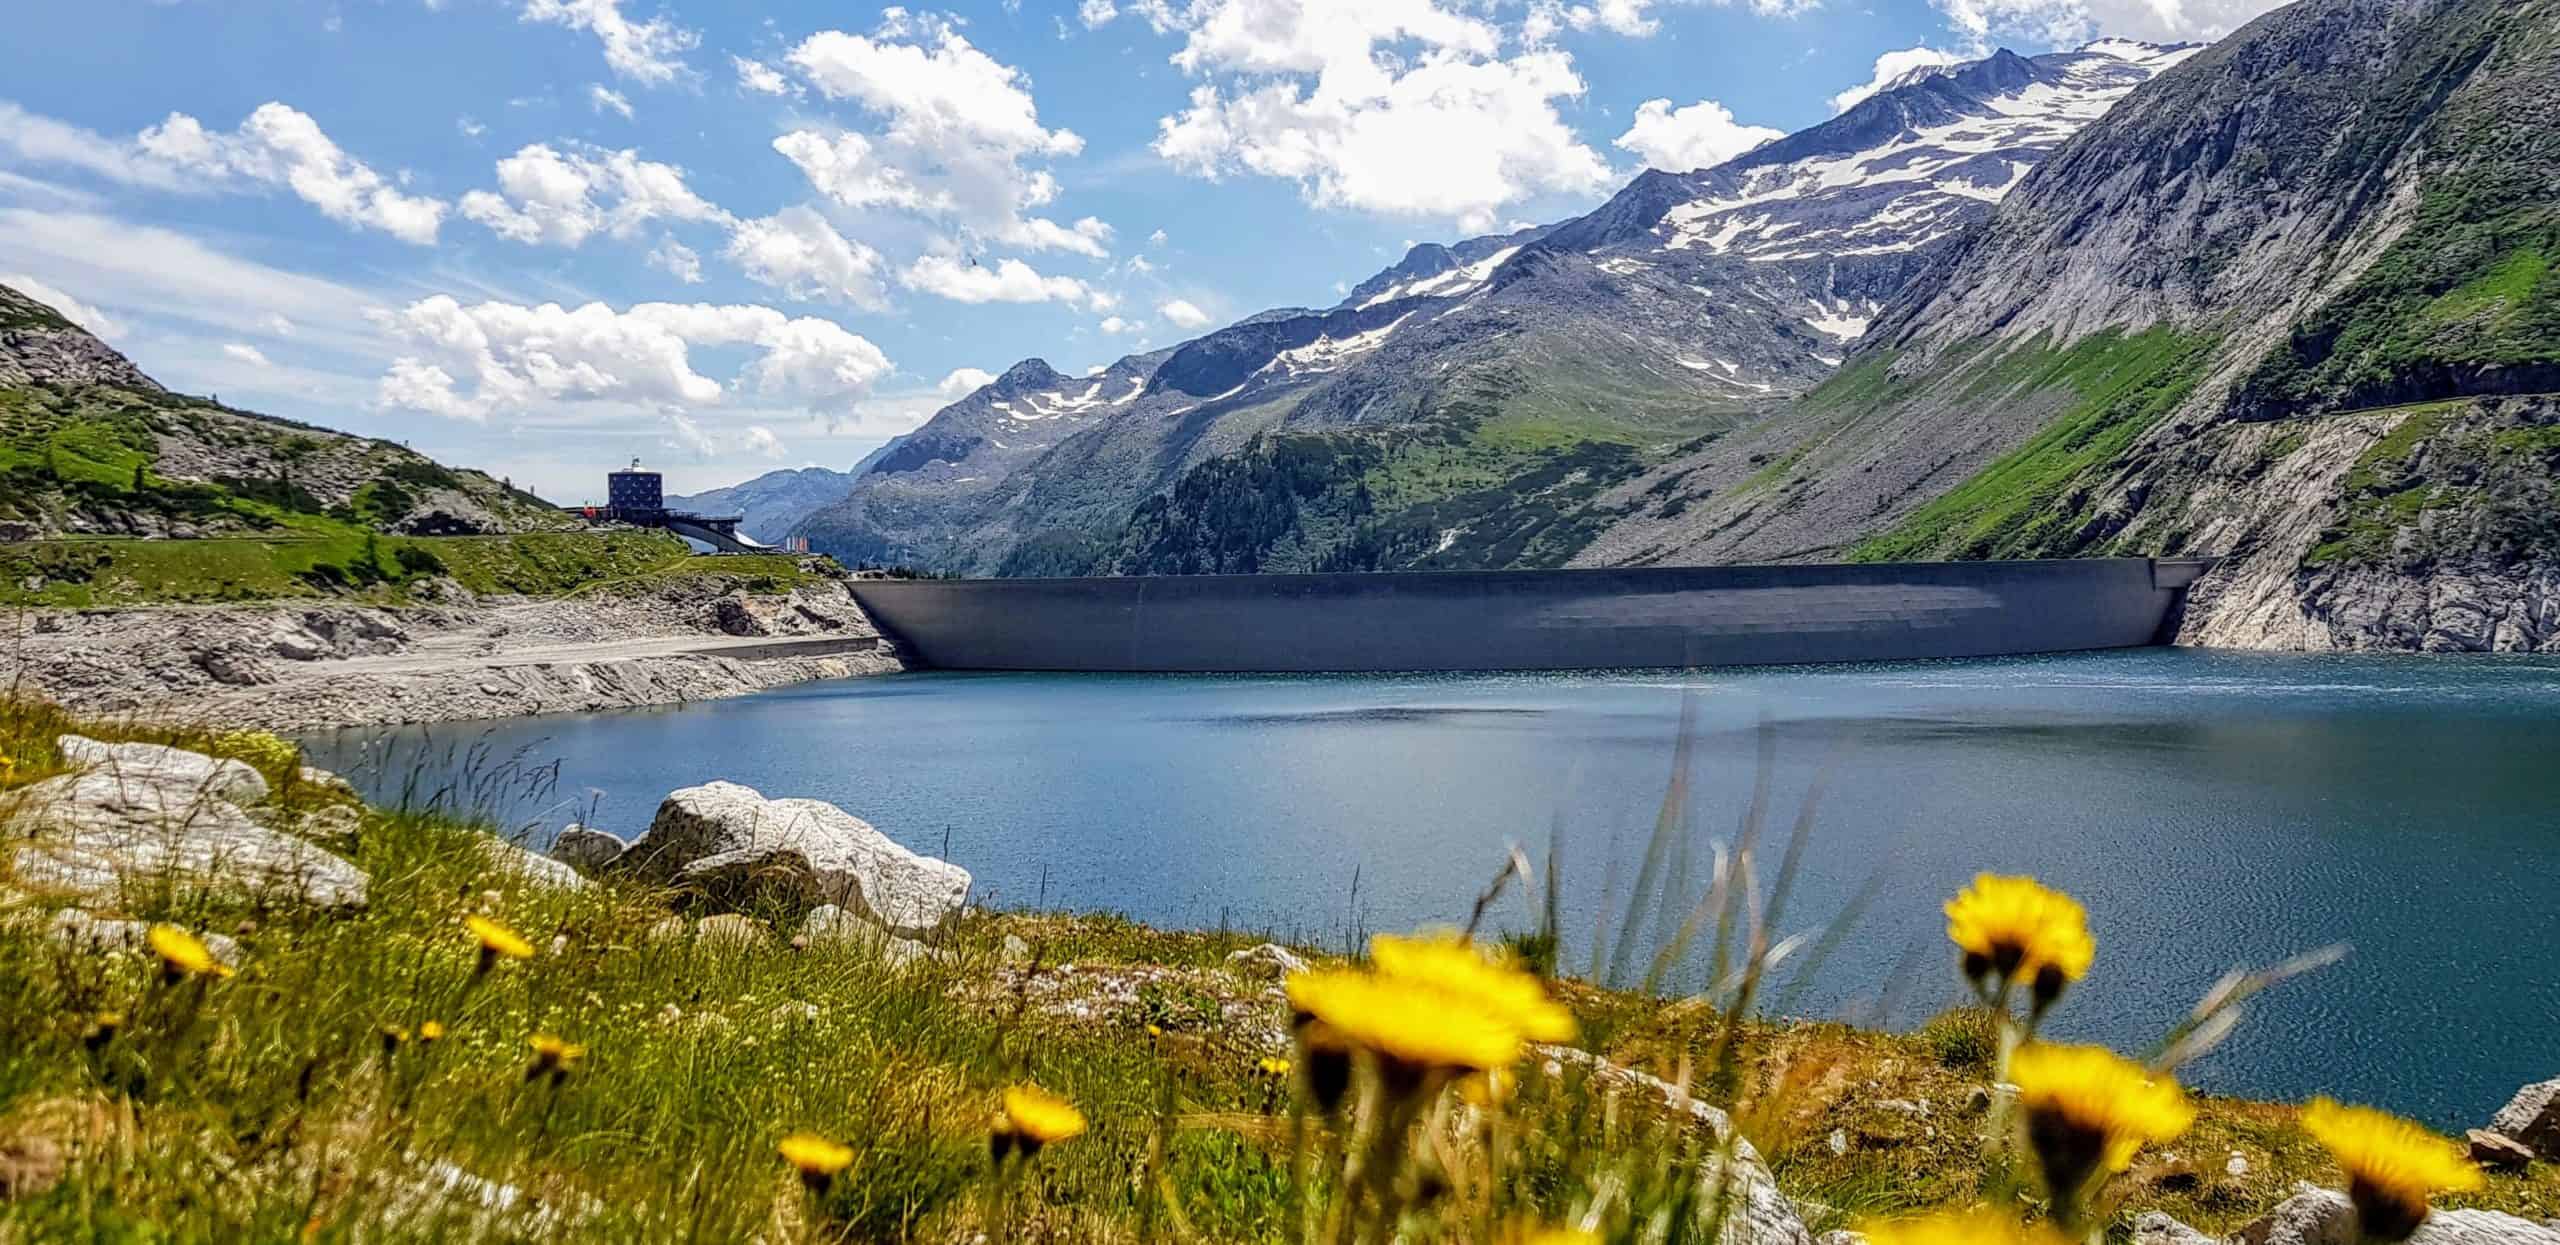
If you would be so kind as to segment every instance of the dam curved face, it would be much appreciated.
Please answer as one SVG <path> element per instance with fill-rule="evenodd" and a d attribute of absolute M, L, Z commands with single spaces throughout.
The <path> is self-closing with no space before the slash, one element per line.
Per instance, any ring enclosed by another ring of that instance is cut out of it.
<path fill-rule="evenodd" d="M 1602 569 L 1583 570 L 956 580 L 857 579 L 851 591 L 874 621 L 924 664 L 945 669 L 1113 672 L 1348 672 L 1589 669 L 1817 663 L 1990 656 L 2134 647 L 2160 643 L 2185 589 L 2210 563 L 2139 558 L 2060 561 Z"/>

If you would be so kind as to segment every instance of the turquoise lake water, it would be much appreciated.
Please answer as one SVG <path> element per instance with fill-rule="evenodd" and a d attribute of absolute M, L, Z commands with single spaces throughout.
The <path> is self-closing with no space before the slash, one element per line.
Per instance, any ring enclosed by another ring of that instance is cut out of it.
<path fill-rule="evenodd" d="M 920 674 L 812 685 L 694 707 L 335 735 L 314 748 L 381 798 L 431 788 L 471 749 L 559 766 L 556 792 L 502 809 L 541 838 L 574 817 L 636 835 L 666 790 L 718 778 L 840 804 L 913 848 L 964 864 L 990 903 L 1115 910 L 1161 924 L 1252 926 L 1338 946 L 1347 932 L 1457 921 L 1515 841 L 1541 859 L 1555 836 L 1568 938 L 1586 949 L 1600 912 L 1622 910 L 1670 775 L 1685 701 L 1695 715 L 1691 828 L 1699 862 L 1743 820 L 1765 729 L 1775 745 L 1773 825 L 1761 876 L 1817 778 L 1822 790 L 1784 930 L 1820 929 L 1871 887 L 1874 897 L 1812 982 L 1776 1002 L 1791 1014 L 1885 1016 L 1906 1025 L 1958 1000 L 1937 906 L 1977 870 L 2033 873 L 2086 899 L 2100 948 L 2097 966 L 2052 1022 L 2058 1034 L 2142 1050 L 2226 970 L 2346 942 L 2347 961 L 2262 997 L 2233 1040 L 2187 1073 L 2203 1088 L 2286 1099 L 2327 1091 L 2451 1126 L 2479 1125 L 2520 1083 L 2560 1076 L 2560 661 L 2148 651 L 2048 658 L 1715 672 L 1382 677 L 1203 677 Z M 1511 898 L 1498 920 L 1527 928 L 1534 916 Z"/>

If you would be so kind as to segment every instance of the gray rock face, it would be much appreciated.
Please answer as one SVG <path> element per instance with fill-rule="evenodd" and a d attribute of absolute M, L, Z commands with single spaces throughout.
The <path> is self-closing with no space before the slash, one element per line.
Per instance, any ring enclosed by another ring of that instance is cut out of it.
<path fill-rule="evenodd" d="M 778 543 L 807 515 L 846 496 L 854 474 L 820 467 L 776 470 L 729 487 L 686 496 L 667 496 L 668 506 L 709 515 L 740 515 L 740 531 L 749 537 L 770 544 Z"/>
<path fill-rule="evenodd" d="M 1576 559 L 1584 565 L 1824 560 L 1844 557 L 2044 557 L 2195 552 L 2227 557 L 2189 604 L 2181 640 L 2204 645 L 2317 650 L 2547 651 L 2554 637 L 2544 590 L 2560 572 L 2560 551 L 2539 524 L 2556 472 L 2544 458 L 2507 452 L 2555 418 L 2548 330 L 2507 338 L 2437 314 L 2394 283 L 2415 270 L 2451 290 L 2498 263 L 2504 247 L 2441 226 L 2426 205 L 2459 199 L 2467 220 L 2538 219 L 2560 186 L 2560 13 L 2499 0 L 2304 0 L 2278 8 L 2130 95 L 2057 151 L 1880 313 L 1848 369 L 1866 369 L 1872 395 L 1796 405 L 1605 493 L 1594 505 L 1624 512 Z M 2130 356 L 2123 343 L 2149 331 L 2156 353 L 2123 363 L 2111 384 L 2152 401 L 2144 413 L 2076 384 L 2023 378 L 2031 360 Z M 2096 463 L 2058 465 L 2030 448 L 2065 419 L 2107 421 L 2123 446 Z M 2011 502 L 1980 502 L 2018 479 L 1984 474 L 2001 463 L 2053 474 Z"/>
<path fill-rule="evenodd" d="M 169 746 L 140 743 L 103 743 L 72 734 L 60 737 L 56 744 L 66 760 L 74 765 L 140 784 L 191 789 L 240 805 L 254 804 L 266 799 L 270 791 L 266 780 L 252 767 L 236 760 L 218 759 Z"/>
<path fill-rule="evenodd" d="M 2133 1245 L 2221 1245 L 2217 1239 L 2208 1236 L 2164 1213 L 2156 1212 L 2143 1212 L 2135 1221 L 2131 1238 Z"/>
<path fill-rule="evenodd" d="M 60 892 L 103 905 L 200 890 L 248 897 L 263 902 L 294 902 L 323 907 L 362 906 L 366 900 L 367 877 L 351 863 L 300 839 L 259 825 L 234 804 L 193 784 L 145 779 L 103 768 L 49 779 L 16 792 L 6 813 L 6 828 L 18 838 L 12 849 L 15 880 L 29 889 Z"/>
<path fill-rule="evenodd" d="M 627 851 L 627 845 L 619 838 L 609 833 L 573 823 L 561 830 L 550 850 L 551 858 L 587 875 L 596 875 L 610 868 Z"/>
<path fill-rule="evenodd" d="M 590 885 L 586 878 L 570 864 L 535 852 L 495 836 L 482 835 L 480 844 L 483 856 L 495 871 L 528 883 L 564 890 L 582 890 Z"/>
<path fill-rule="evenodd" d="M 1264 943 L 1230 953 L 1224 960 L 1227 967 L 1246 976 L 1274 980 L 1284 978 L 1289 974 L 1306 970 L 1308 966 L 1304 959 L 1286 948 L 1274 943 Z"/>
<path fill-rule="evenodd" d="M 672 792 L 661 805 L 649 829 L 614 867 L 660 883 L 688 882 L 716 890 L 769 890 L 791 903 L 835 903 L 891 929 L 911 933 L 931 931 L 959 909 L 973 880 L 964 868 L 908 851 L 863 821 L 826 802 L 806 799 L 770 799 L 753 789 L 735 783 L 717 782 Z"/>
<path fill-rule="evenodd" d="M 2234 1245 L 2361 1245 L 2356 1215 L 2346 1196 L 2336 1191 L 2306 1188 L 2277 1207 L 2272 1213 L 2233 1236 Z M 2474 1210 L 2435 1211 L 2407 1245 L 2560 1245 L 2560 1231 L 2507 1214 Z M 2161 1245 L 2193 1245 L 2187 1238 L 2165 1237 Z"/>
<path fill-rule="evenodd" d="M 2523 1087 L 2492 1119 L 2489 1129 L 2525 1145 L 2545 1160 L 2560 1161 L 2560 1078 Z"/>

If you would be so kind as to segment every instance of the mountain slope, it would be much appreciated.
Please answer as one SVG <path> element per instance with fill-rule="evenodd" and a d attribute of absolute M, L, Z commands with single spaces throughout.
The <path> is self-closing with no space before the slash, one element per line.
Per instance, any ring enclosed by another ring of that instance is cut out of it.
<path fill-rule="evenodd" d="M 1588 564 L 1827 558 L 2005 557 L 2201 551 L 2229 558 L 2194 594 L 2185 632 L 2195 642 L 2285 647 L 2560 648 L 2560 527 L 2551 516 L 2559 431 L 2560 342 L 2560 20 L 2555 0 L 2305 0 L 2270 14 L 2134 94 L 2027 177 L 1990 220 L 1884 311 L 1843 374 L 1782 413 L 1622 487 L 1600 501 L 1629 512 L 1577 557 Z"/>
<path fill-rule="evenodd" d="M 844 557 L 986 574 L 1554 564 L 1586 543 L 1591 497 L 1699 438 L 1725 435 L 1827 376 L 1876 310 L 2076 128 L 2192 49 L 2126 45 L 2116 51 L 1994 57 L 1905 81 L 1823 124 L 1715 168 L 1681 175 L 1647 172 L 1590 215 L 1545 228 L 1416 249 L 1329 309 L 1273 311 L 1162 352 L 1125 359 L 1098 376 L 1069 378 L 1032 359 L 940 413 L 801 527 L 816 548 Z M 1264 510 L 1248 540 L 1222 526 L 1223 481 L 1258 481 Z"/>
<path fill-rule="evenodd" d="M 845 497 L 856 474 L 814 466 L 773 471 L 735 485 L 685 496 L 667 496 L 668 506 L 705 514 L 741 516 L 740 530 L 753 539 L 768 543 L 777 543 L 810 514 Z"/>
<path fill-rule="evenodd" d="M 452 469 L 398 445 L 231 409 L 208 400 L 169 393 L 118 353 L 41 303 L 0 285 L 0 540 L 81 535 L 176 536 L 369 530 L 424 535 L 559 530 L 575 525 L 543 501 L 478 472 Z"/>

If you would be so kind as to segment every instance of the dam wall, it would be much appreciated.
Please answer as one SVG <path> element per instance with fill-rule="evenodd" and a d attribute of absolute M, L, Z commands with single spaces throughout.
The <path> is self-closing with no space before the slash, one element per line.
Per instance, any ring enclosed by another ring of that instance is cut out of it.
<path fill-rule="evenodd" d="M 857 579 L 850 590 L 875 623 L 924 665 L 948 669 L 1114 672 L 1349 672 L 1588 669 L 1786 664 L 1971 657 L 2133 647 L 2165 642 L 2164 623 L 2209 561 L 2095 559 L 2056 561 L 972 580 Z"/>

